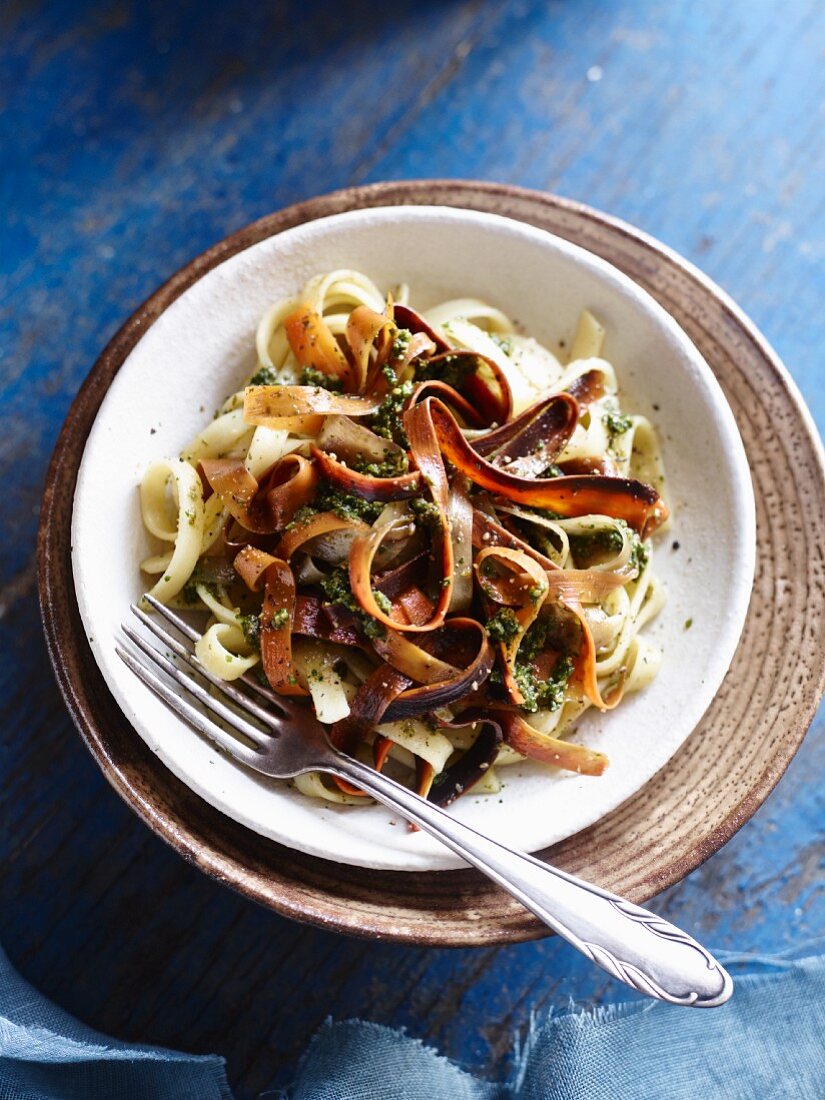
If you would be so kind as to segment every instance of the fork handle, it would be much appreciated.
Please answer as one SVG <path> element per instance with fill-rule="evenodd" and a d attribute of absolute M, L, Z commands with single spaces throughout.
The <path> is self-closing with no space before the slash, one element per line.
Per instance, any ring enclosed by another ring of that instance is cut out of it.
<path fill-rule="evenodd" d="M 352 782 L 436 838 L 507 891 L 549 927 L 610 974 L 639 992 L 666 1002 L 697 1007 L 716 1007 L 728 1001 L 733 989 L 732 978 L 704 947 L 678 928 L 645 909 L 538 860 L 511 849 L 477 832 L 396 782 L 353 759 L 337 755 L 334 763 L 325 761 L 322 768 Z"/>

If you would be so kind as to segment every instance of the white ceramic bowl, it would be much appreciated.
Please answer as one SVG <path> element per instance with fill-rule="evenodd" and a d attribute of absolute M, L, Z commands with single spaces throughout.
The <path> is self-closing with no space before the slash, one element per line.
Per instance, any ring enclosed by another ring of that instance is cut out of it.
<path fill-rule="evenodd" d="M 540 765 L 526 764 L 504 770 L 504 791 L 493 798 L 467 796 L 452 808 L 457 817 L 508 844 L 527 851 L 539 850 L 586 827 L 625 801 L 663 766 L 689 735 L 712 699 L 731 661 L 744 620 L 753 578 L 755 535 L 753 495 L 745 453 L 729 407 L 709 368 L 682 330 L 655 301 L 611 265 L 560 238 L 500 216 L 447 208 L 405 206 L 351 212 L 310 222 L 258 243 L 216 267 L 181 295 L 150 328 L 118 372 L 90 433 L 77 483 L 73 517 L 73 568 L 80 611 L 94 654 L 109 687 L 138 734 L 172 771 L 211 804 L 251 829 L 293 848 L 340 862 L 385 869 L 420 870 L 460 866 L 460 861 L 423 833 L 411 834 L 380 806 L 336 807 L 310 800 L 285 786 L 236 767 L 171 713 L 117 659 L 112 644 L 130 603 L 143 592 L 137 563 L 149 551 L 139 515 L 137 484 L 150 461 L 177 452 L 253 367 L 256 322 L 274 300 L 295 293 L 309 276 L 343 266 L 365 271 L 381 288 L 407 281 L 414 306 L 425 309 L 449 297 L 476 296 L 500 307 L 532 335 L 551 346 L 570 336 L 581 308 L 591 308 L 608 328 L 605 355 L 617 368 L 625 408 L 649 415 L 661 433 L 674 529 L 655 549 L 655 565 L 668 593 L 667 607 L 645 632 L 665 650 L 661 673 L 650 687 L 607 715 L 587 714 L 575 738 L 610 756 L 611 767 L 599 778 L 551 772 Z"/>

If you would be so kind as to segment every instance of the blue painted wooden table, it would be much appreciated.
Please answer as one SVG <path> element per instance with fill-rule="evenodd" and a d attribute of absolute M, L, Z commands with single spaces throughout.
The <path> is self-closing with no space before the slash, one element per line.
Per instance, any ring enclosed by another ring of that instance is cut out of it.
<path fill-rule="evenodd" d="M 397 0 L 392 4 L 201 2 L 7 2 L 0 10 L 0 188 L 2 192 L 0 347 L 4 414 L 0 445 L 3 510 L 0 687 L 3 719 L 0 938 L 22 973 L 66 1008 L 106 1032 L 186 1049 L 224 1052 L 239 1098 L 288 1078 L 291 1064 L 323 1018 L 357 1015 L 405 1027 L 471 1067 L 497 1073 L 532 1009 L 617 998 L 619 991 L 562 943 L 551 941 L 485 950 L 424 950 L 349 940 L 282 920 L 229 892 L 183 863 L 145 828 L 109 789 L 71 726 L 48 670 L 34 593 L 33 546 L 43 474 L 62 419 L 96 353 L 124 318 L 176 267 L 228 232 L 286 203 L 347 184 L 413 176 L 478 177 L 557 191 L 623 217 L 664 240 L 705 269 L 749 311 L 793 371 L 822 429 L 825 419 L 821 366 L 825 237 L 822 127 L 824 19 L 820 0 L 668 0 L 518 0 Z M 773 951 L 822 932 L 823 722 L 820 718 L 778 789 L 750 823 L 704 867 L 658 900 L 659 910 L 717 947 Z"/>

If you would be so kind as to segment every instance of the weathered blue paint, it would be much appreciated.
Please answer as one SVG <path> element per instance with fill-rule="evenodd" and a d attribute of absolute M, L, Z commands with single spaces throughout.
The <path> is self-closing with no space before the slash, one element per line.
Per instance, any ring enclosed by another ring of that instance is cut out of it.
<path fill-rule="evenodd" d="M 580 0 L 576 3 L 397 0 L 393 5 L 304 3 L 26 3 L 12 0 L 0 9 L 0 190 L 3 230 L 0 252 L 0 347 L 4 418 L 0 441 L 4 533 L 0 545 L 3 849 L 0 936 L 23 973 L 66 1007 L 106 1031 L 189 1049 L 224 1051 L 240 1096 L 248 1096 L 283 1076 L 315 1026 L 328 1014 L 403 1024 L 471 1067 L 495 1068 L 534 1007 L 614 999 L 618 991 L 564 945 L 553 941 L 492 950 L 432 951 L 356 942 L 291 924 L 245 902 L 187 867 L 140 824 L 106 785 L 65 717 L 46 663 L 33 592 L 32 547 L 44 468 L 63 416 L 91 361 L 124 317 L 171 271 L 227 232 L 288 202 L 350 183 L 414 176 L 481 177 L 556 190 L 621 216 L 658 236 L 703 267 L 747 309 L 786 360 L 823 428 L 825 399 L 821 381 L 823 246 L 821 115 L 825 21 L 818 1 Z M 820 720 L 777 791 L 749 825 L 702 869 L 658 900 L 661 911 L 719 948 L 776 949 L 823 931 L 821 776 L 825 762 Z"/>

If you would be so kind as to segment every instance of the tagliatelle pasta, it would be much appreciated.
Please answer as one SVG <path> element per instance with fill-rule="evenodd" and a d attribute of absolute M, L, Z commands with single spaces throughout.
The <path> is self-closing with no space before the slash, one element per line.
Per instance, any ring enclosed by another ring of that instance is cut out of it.
<path fill-rule="evenodd" d="M 196 655 L 212 674 L 227 680 L 258 674 L 278 693 L 305 697 L 337 746 L 391 772 L 442 806 L 465 792 L 497 793 L 500 769 L 527 757 L 556 768 L 597 777 L 608 765 L 605 756 L 567 738 L 586 709 L 609 710 L 654 679 L 662 656 L 641 631 L 663 606 L 664 592 L 651 567 L 651 536 L 668 521 L 662 461 L 655 430 L 646 418 L 621 411 L 615 368 L 602 357 L 605 329 L 587 310 L 579 318 L 567 360 L 516 329 L 501 310 L 472 298 L 455 299 L 419 314 L 402 286 L 386 297 L 361 273 L 343 270 L 313 277 L 296 298 L 276 303 L 261 320 L 256 337 L 258 369 L 175 458 L 156 462 L 146 472 L 140 490 L 143 521 L 158 550 L 141 564 L 156 599 L 206 615 Z M 350 804 L 363 797 L 343 782 L 312 774 L 294 782 L 309 797 Z"/>

